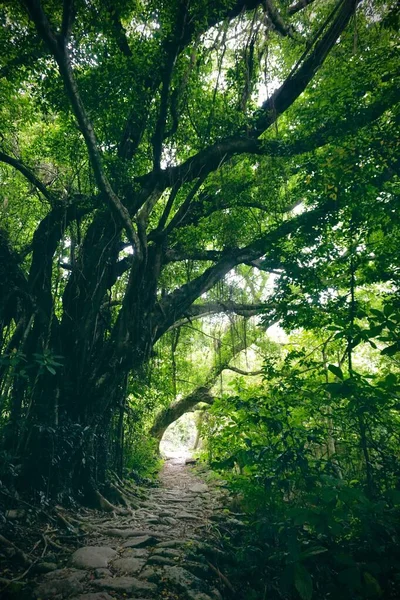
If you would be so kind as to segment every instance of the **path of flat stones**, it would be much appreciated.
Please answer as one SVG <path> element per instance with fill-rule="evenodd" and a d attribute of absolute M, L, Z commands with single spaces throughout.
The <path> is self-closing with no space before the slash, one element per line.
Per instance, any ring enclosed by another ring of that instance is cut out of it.
<path fill-rule="evenodd" d="M 223 507 L 226 502 L 226 491 L 219 487 L 207 485 L 194 475 L 181 459 L 166 461 L 161 476 L 161 487 L 149 489 L 146 500 L 128 516 L 118 516 L 111 519 L 93 518 L 91 525 L 96 526 L 96 533 L 89 545 L 78 549 L 71 555 L 69 566 L 47 573 L 38 581 L 34 591 L 34 598 L 42 600 L 82 600 L 143 599 L 221 600 L 226 583 L 218 568 L 221 551 L 218 547 L 218 524 L 224 523 L 224 527 L 238 527 L 242 524 Z"/>

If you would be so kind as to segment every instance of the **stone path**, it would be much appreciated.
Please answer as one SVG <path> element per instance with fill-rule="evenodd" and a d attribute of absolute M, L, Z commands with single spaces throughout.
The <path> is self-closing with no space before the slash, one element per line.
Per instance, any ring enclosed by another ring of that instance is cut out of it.
<path fill-rule="evenodd" d="M 97 517 L 92 519 L 91 525 L 95 530 L 89 545 L 79 548 L 71 556 L 67 567 L 47 573 L 38 580 L 34 589 L 34 598 L 42 600 L 110 600 L 114 599 L 221 600 L 229 583 L 219 569 L 224 555 L 219 546 L 220 528 L 237 530 L 243 524 L 225 508 L 227 492 L 220 487 L 207 485 L 194 475 L 182 460 L 174 459 L 166 462 L 161 475 L 161 487 L 146 490 L 146 500 L 128 516 L 118 516 L 111 518 Z"/>

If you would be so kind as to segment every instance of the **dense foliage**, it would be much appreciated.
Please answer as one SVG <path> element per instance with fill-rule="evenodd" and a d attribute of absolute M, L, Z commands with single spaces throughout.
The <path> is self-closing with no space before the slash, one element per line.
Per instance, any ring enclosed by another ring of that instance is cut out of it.
<path fill-rule="evenodd" d="M 332 314 L 323 335 L 318 329 L 291 335 L 284 351 L 277 349 L 264 361 L 264 382 L 250 386 L 243 381 L 237 386 L 236 395 L 225 395 L 214 402 L 204 428 L 208 438 L 208 459 L 214 468 L 224 473 L 239 496 L 241 508 L 246 511 L 251 526 L 238 559 L 247 566 L 246 580 L 259 583 L 255 598 L 266 588 L 272 598 L 299 597 L 306 600 L 313 596 L 319 598 L 397 598 L 399 593 L 399 570 L 400 464 L 398 438 L 400 423 L 399 405 L 400 371 L 397 357 L 399 338 L 399 314 L 397 298 L 395 292 L 385 295 L 383 306 L 357 312 L 358 318 L 351 318 L 352 304 L 348 304 L 348 319 Z"/>
<path fill-rule="evenodd" d="M 94 505 L 107 490 L 108 470 L 141 469 L 149 476 L 158 466 L 147 431 L 159 438 L 169 423 L 199 403 L 212 405 L 231 424 L 215 432 L 209 446 L 213 461 L 238 464 L 253 487 L 270 485 L 272 506 L 285 513 L 288 499 L 294 497 L 301 508 L 312 506 L 306 496 L 319 492 L 323 475 L 332 494 L 355 489 L 375 507 L 379 497 L 389 515 L 394 498 L 386 495 L 397 486 L 397 392 L 399 237 L 398 186 L 399 150 L 397 3 L 393 0 L 317 0 L 304 2 L 241 0 L 156 2 L 150 1 L 10 0 L 0 6 L 0 126 L 0 427 L 2 466 L 1 480 L 43 500 L 73 498 Z M 288 331 L 303 327 L 323 346 L 326 357 L 281 356 L 265 370 L 267 382 L 253 393 L 243 390 L 232 404 L 214 401 L 213 385 L 229 367 L 248 372 L 234 358 L 255 341 L 264 353 L 272 346 L 241 321 L 262 313 L 264 327 L 279 320 Z M 353 366 L 353 354 L 367 344 L 383 355 L 374 372 Z M 356 522 L 367 522 L 354 512 L 346 541 L 358 545 Z M 367 584 L 373 587 L 380 577 L 368 566 Z M 230 422 L 234 405 L 241 432 Z M 216 314 L 226 316 L 215 335 Z"/>

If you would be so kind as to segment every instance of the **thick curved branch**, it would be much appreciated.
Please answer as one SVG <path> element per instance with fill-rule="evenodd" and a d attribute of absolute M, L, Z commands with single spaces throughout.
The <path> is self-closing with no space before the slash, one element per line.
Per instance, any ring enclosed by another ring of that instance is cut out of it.
<path fill-rule="evenodd" d="M 214 265 L 205 270 L 203 274 L 171 293 L 158 303 L 159 310 L 158 321 L 157 339 L 179 319 L 183 316 L 196 299 L 209 290 L 229 272 L 234 266 L 264 257 L 263 264 L 265 268 L 279 269 L 281 265 L 273 250 L 278 242 L 288 235 L 305 226 L 309 227 L 318 222 L 328 211 L 337 209 L 338 205 L 330 201 L 321 207 L 299 215 L 282 223 L 272 230 L 245 247 L 227 251 L 223 253 L 219 261 Z"/>
<path fill-rule="evenodd" d="M 264 311 L 271 304 L 257 303 L 242 304 L 227 300 L 223 302 L 209 302 L 201 304 L 195 304 L 191 306 L 186 313 L 185 316 L 194 318 L 211 314 L 224 313 L 231 313 L 246 317 L 246 318 L 258 315 Z"/>
<path fill-rule="evenodd" d="M 290 142 L 273 139 L 254 139 L 238 135 L 227 138 L 201 151 L 180 165 L 166 169 L 160 173 L 157 181 L 158 185 L 165 189 L 171 185 L 178 185 L 182 181 L 189 181 L 197 177 L 201 174 L 207 174 L 215 170 L 233 156 L 246 153 L 256 155 L 289 157 L 307 153 L 334 141 L 344 135 L 349 135 L 379 119 L 386 111 L 398 104 L 398 72 L 385 77 L 385 81 L 393 80 L 393 85 L 385 91 L 383 96 L 368 106 L 347 115 L 343 118 L 325 122 L 317 131 Z M 153 177 L 153 173 L 137 179 L 143 182 L 149 183 Z"/>
<path fill-rule="evenodd" d="M 184 414 L 191 411 L 190 410 L 195 406 L 201 402 L 209 404 L 213 403 L 213 398 L 209 392 L 211 386 L 200 386 L 184 398 L 174 403 L 159 414 L 149 432 L 151 436 L 161 441 L 162 438 L 167 428 L 174 422 Z M 218 375 L 214 378 L 216 379 Z"/>
<path fill-rule="evenodd" d="M 262 370 L 252 371 L 246 371 L 236 367 L 232 366 L 227 366 L 226 369 L 245 376 L 257 376 L 262 374 L 263 372 Z"/>
<path fill-rule="evenodd" d="M 269 19 L 273 26 L 275 30 L 283 36 L 288 36 L 292 38 L 296 38 L 296 33 L 293 28 L 290 24 L 286 24 L 284 20 L 272 1 L 273 0 L 264 0 L 264 7 Z"/>
<path fill-rule="evenodd" d="M 252 130 L 252 135 L 259 137 L 269 127 L 275 122 L 278 116 L 287 110 L 306 88 L 318 70 L 323 64 L 326 58 L 339 37 L 346 27 L 360 0 L 340 0 L 338 4 L 338 11 L 336 17 L 326 33 L 315 45 L 313 50 L 305 58 L 302 63 L 268 99 L 262 104 L 262 113 L 256 122 Z"/>
<path fill-rule="evenodd" d="M 54 196 L 51 193 L 46 187 L 34 174 L 31 170 L 26 167 L 23 163 L 12 157 L 3 152 L 0 152 L 0 161 L 10 165 L 21 173 L 33 186 L 37 188 L 50 203 L 53 204 L 55 200 Z"/>
<path fill-rule="evenodd" d="M 288 7 L 287 11 L 290 16 L 291 16 L 299 12 L 314 2 L 316 0 L 299 0 L 299 1 L 295 3 Z"/>
<path fill-rule="evenodd" d="M 279 115 L 286 111 L 304 91 L 318 70 L 323 64 L 330 51 L 343 31 L 346 27 L 360 0 L 344 0 L 337 5 L 337 15 L 326 32 L 304 58 L 302 62 L 286 80 L 262 106 L 248 132 L 246 136 L 239 134 L 225 138 L 203 150 L 180 165 L 166 169 L 157 174 L 151 173 L 137 180 L 145 183 L 157 179 L 157 184 L 165 187 L 170 187 L 180 182 L 190 181 L 200 176 L 204 176 L 216 170 L 234 155 L 243 153 L 262 154 L 267 154 L 274 150 L 282 151 L 281 143 L 272 141 L 261 141 L 257 139 L 278 119 Z M 297 152 L 302 152 L 301 145 Z"/>
<path fill-rule="evenodd" d="M 200 402 L 204 402 L 210 404 L 213 402 L 213 398 L 209 392 L 222 372 L 229 367 L 229 363 L 245 349 L 249 341 L 250 345 L 255 340 L 255 334 L 249 340 L 239 339 L 234 347 L 229 346 L 221 356 L 219 362 L 211 368 L 205 379 L 204 383 L 198 387 L 185 397 L 173 403 L 158 414 L 150 431 L 150 434 L 160 440 L 168 426 L 184 414 L 189 411 Z"/>

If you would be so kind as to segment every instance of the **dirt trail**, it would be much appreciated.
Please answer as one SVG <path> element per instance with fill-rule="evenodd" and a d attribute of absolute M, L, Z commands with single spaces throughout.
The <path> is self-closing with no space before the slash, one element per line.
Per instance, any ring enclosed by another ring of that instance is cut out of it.
<path fill-rule="evenodd" d="M 221 600 L 229 588 L 229 583 L 222 574 L 224 555 L 219 546 L 222 531 L 234 531 L 240 529 L 242 523 L 226 509 L 227 493 L 223 487 L 205 484 L 180 458 L 166 461 L 160 476 L 161 487 L 146 489 L 146 497 L 132 513 L 126 516 L 116 515 L 107 518 L 96 513 L 90 517 L 91 536 L 85 540 L 86 545 L 75 551 L 68 560 L 67 565 L 40 576 L 35 583 L 32 597 L 42 600 L 110 600 L 114 599 Z"/>

